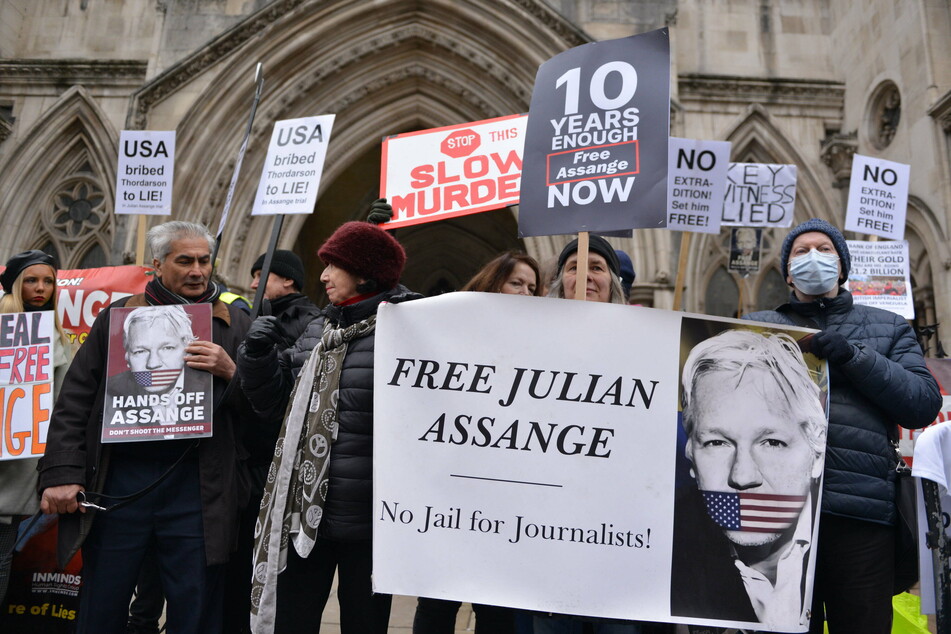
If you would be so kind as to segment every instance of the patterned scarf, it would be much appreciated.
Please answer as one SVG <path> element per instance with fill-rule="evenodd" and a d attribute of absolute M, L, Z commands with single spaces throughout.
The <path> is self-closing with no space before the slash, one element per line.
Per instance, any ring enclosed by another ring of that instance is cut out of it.
<path fill-rule="evenodd" d="M 315 543 L 329 484 L 330 451 L 338 430 L 338 390 L 341 372 L 350 340 L 371 334 L 375 328 L 376 314 L 366 320 L 344 328 L 335 328 L 327 323 L 318 346 L 312 352 L 300 373 L 290 396 L 290 401 L 268 474 L 255 531 L 254 562 L 251 599 L 252 631 L 258 634 L 273 632 L 276 606 L 277 577 L 286 567 L 288 544 L 292 542 L 297 553 L 304 559 L 309 555 Z"/>
<path fill-rule="evenodd" d="M 206 303 L 214 303 L 219 297 L 222 291 L 218 284 L 213 281 L 209 280 L 207 289 L 200 297 L 193 299 L 186 298 L 175 293 L 162 284 L 160 278 L 154 277 L 147 284 L 144 291 L 146 301 L 150 305 L 180 305 Z"/>

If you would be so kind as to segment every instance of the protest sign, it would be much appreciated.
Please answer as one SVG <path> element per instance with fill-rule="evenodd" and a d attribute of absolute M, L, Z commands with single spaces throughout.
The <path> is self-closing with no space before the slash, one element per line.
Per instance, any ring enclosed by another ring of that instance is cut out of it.
<path fill-rule="evenodd" d="M 935 550 L 928 548 L 928 534 L 930 530 L 922 484 L 919 479 L 924 478 L 938 484 L 937 490 L 941 511 L 941 528 L 945 533 L 944 539 L 949 540 L 948 528 L 951 523 L 951 498 L 948 464 L 949 458 L 948 449 L 951 444 L 948 434 L 951 428 L 946 425 L 931 426 L 921 432 L 919 440 L 921 459 L 914 464 L 913 473 L 918 481 L 917 509 L 918 555 L 921 607 L 921 614 L 936 614 L 936 591 L 934 558 Z M 943 603 L 946 608 L 948 600 L 948 587 L 940 590 L 946 594 Z M 931 539 L 936 543 L 938 535 L 931 535 Z"/>
<path fill-rule="evenodd" d="M 729 270 L 737 272 L 744 277 L 760 270 L 760 264 L 762 237 L 762 229 L 747 227 L 734 227 L 731 231 L 730 254 L 728 265 Z"/>
<path fill-rule="evenodd" d="M 397 135 L 383 139 L 380 195 L 388 199 L 393 208 L 393 219 L 383 226 L 389 229 L 460 216 L 518 204 L 525 130 L 527 115 L 512 115 L 499 118 Z"/>
<path fill-rule="evenodd" d="M 723 201 L 731 146 L 731 142 L 695 140 L 671 137 L 669 145 L 668 211 L 667 228 L 673 230 L 707 233 L 719 233 Z"/>
<path fill-rule="evenodd" d="M 0 461 L 41 457 L 45 450 L 48 426 L 53 403 L 53 339 L 56 335 L 52 310 L 27 313 L 8 313 L 0 315 L 0 431 Z"/>
<path fill-rule="evenodd" d="M 669 117 L 669 36 L 666 28 L 635 36 L 586 44 L 561 53 L 541 65 L 536 76 L 527 126 L 519 211 L 519 236 L 566 234 L 582 231 L 605 232 L 650 227 L 666 227 L 666 193 Z"/>
<path fill-rule="evenodd" d="M 904 236 L 910 174 L 910 165 L 855 154 L 853 158 L 848 202 L 844 229 L 900 241 Z"/>
<path fill-rule="evenodd" d="M 722 224 L 730 226 L 777 227 L 790 227 L 793 220 L 796 189 L 797 169 L 796 165 L 741 163 L 731 163 L 728 172 L 722 216 Z"/>
<path fill-rule="evenodd" d="M 275 122 L 269 146 L 251 215 L 298 214 L 309 214 L 313 212 L 317 197 L 325 157 L 335 115 L 324 115 Z"/>
<path fill-rule="evenodd" d="M 110 314 L 108 363 L 101 442 L 145 441 L 212 436 L 212 374 L 187 367 L 185 361 L 185 347 L 193 340 L 211 341 L 211 306 L 207 304 L 156 306 L 113 309 Z"/>
<path fill-rule="evenodd" d="M 120 137 L 120 150 L 118 159 L 115 210 L 119 214 L 170 215 L 172 202 L 175 143 L 175 131 L 150 131 L 122 130 Z"/>
<path fill-rule="evenodd" d="M 847 240 L 852 262 L 847 285 L 856 303 L 888 310 L 909 319 L 913 319 L 915 314 L 910 277 L 910 262 L 907 241 L 893 242 L 872 242 Z"/>
<path fill-rule="evenodd" d="M 42 515 L 35 523 L 29 518 L 22 521 L 18 528 L 18 534 L 24 534 L 12 556 L 12 562 L 5 600 L 0 605 L 0 631 L 11 633 L 49 634 L 75 634 L 77 627 L 83 570 L 81 552 L 77 552 L 63 568 L 59 566 L 57 560 L 57 543 L 59 527 L 59 515 Z"/>
<path fill-rule="evenodd" d="M 793 533 L 809 540 L 816 525 L 811 500 L 818 490 L 823 455 L 809 446 L 824 447 L 825 417 L 811 371 L 827 386 L 826 364 L 800 352 L 794 340 L 772 338 L 775 326 L 599 303 L 475 293 L 459 293 L 380 307 L 375 343 L 373 580 L 376 591 L 466 601 L 559 613 L 654 621 L 757 625 L 800 632 L 800 605 L 810 606 L 812 562 L 804 561 L 784 583 L 804 584 L 806 595 L 772 609 L 796 613 L 786 617 L 719 611 L 717 603 L 682 605 L 682 596 L 702 598 L 698 583 L 722 592 L 721 603 L 734 590 L 750 606 L 730 551 L 730 542 L 743 544 L 745 531 L 778 549 L 788 545 Z M 694 434 L 709 434 L 702 410 L 718 411 L 721 447 L 765 425 L 784 435 L 767 461 L 795 473 L 780 490 L 759 484 L 737 492 L 714 474 L 726 467 L 724 455 L 691 445 L 697 481 L 689 473 L 686 436 L 680 428 L 680 373 L 688 373 Z M 758 499 L 782 518 L 764 528 L 743 512 L 741 529 L 726 529 L 699 501 L 708 494 L 743 504 Z M 761 381 L 762 389 L 749 389 L 730 372 L 731 388 L 696 367 L 714 368 L 717 349 L 743 347 L 747 379 Z M 727 569 L 716 571 L 692 554 L 699 550 L 729 561 Z M 780 367 L 793 382 L 781 383 L 766 367 Z M 781 330 L 798 339 L 811 331 L 789 327 Z M 578 324 L 599 324 L 578 338 Z M 778 402 L 796 402 L 795 417 Z M 677 525 L 693 529 L 686 537 L 677 535 Z"/>

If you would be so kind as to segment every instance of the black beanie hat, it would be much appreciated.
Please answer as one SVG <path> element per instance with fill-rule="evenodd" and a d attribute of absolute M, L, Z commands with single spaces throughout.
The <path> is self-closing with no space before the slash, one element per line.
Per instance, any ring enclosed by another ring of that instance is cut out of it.
<path fill-rule="evenodd" d="M 20 274 L 28 267 L 38 264 L 43 264 L 51 266 L 56 271 L 57 267 L 54 257 L 40 250 L 33 249 L 19 253 L 11 257 L 6 263 L 6 269 L 0 276 L 0 283 L 5 293 L 11 293 L 15 281 Z"/>
<path fill-rule="evenodd" d="M 615 277 L 620 277 L 620 263 L 618 257 L 613 248 L 604 238 L 596 235 L 589 235 L 589 252 L 594 252 L 599 254 L 604 258 Z M 565 263 L 570 255 L 578 251 L 578 239 L 576 238 L 565 246 L 558 258 L 558 273 L 561 273 Z"/>
<path fill-rule="evenodd" d="M 293 251 L 279 249 L 274 251 L 271 263 L 270 272 L 292 280 L 294 283 L 297 291 L 301 291 L 304 287 L 304 269 L 302 261 Z M 265 257 L 266 254 L 262 254 L 255 262 L 251 269 L 252 277 L 258 271 L 262 270 Z"/>
<path fill-rule="evenodd" d="M 793 243 L 798 236 L 810 232 L 820 232 L 826 234 L 832 242 L 840 259 L 841 266 L 840 279 L 848 279 L 851 263 L 850 254 L 846 240 L 843 235 L 835 226 L 824 220 L 816 218 L 812 218 L 793 228 L 786 237 L 782 245 L 780 260 L 781 271 L 784 281 L 788 276 L 788 265 L 791 248 Z"/>

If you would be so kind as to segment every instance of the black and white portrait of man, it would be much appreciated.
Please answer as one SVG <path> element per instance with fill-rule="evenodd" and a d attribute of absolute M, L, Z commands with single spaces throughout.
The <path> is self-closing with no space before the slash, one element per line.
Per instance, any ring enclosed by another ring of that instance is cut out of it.
<path fill-rule="evenodd" d="M 813 548 L 816 509 L 823 466 L 827 423 L 820 389 L 810 373 L 796 340 L 786 334 L 730 329 L 702 341 L 691 349 L 682 368 L 682 427 L 685 434 L 684 455 L 689 466 L 689 480 L 679 487 L 675 507 L 674 542 L 671 583 L 671 611 L 672 615 L 761 623 L 764 629 L 790 631 L 808 624 L 808 561 Z"/>

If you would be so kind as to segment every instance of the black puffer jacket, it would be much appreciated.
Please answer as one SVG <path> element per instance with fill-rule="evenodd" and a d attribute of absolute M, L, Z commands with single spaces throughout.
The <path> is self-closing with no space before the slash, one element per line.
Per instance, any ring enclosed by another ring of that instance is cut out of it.
<path fill-rule="evenodd" d="M 351 340 L 343 364 L 338 395 L 338 434 L 331 451 L 328 492 L 319 529 L 320 537 L 345 541 L 367 540 L 371 538 L 372 508 L 373 380 L 374 334 Z M 341 307 L 331 305 L 324 309 L 324 317 L 311 322 L 294 346 L 281 353 L 273 350 L 262 357 L 248 356 L 243 345 L 238 356 L 238 366 L 245 392 L 257 413 L 265 420 L 282 420 L 295 379 L 320 339 L 325 321 L 337 327 L 345 327 L 369 318 L 382 302 L 396 303 L 422 297 L 402 286 L 393 289 L 352 305 Z"/>
<path fill-rule="evenodd" d="M 809 302 L 798 301 L 793 294 L 790 302 L 774 311 L 762 311 L 746 315 L 744 319 L 791 325 L 802 325 L 784 313 L 792 311 L 813 322 L 821 329 L 840 332 L 853 346 L 856 352 L 850 361 L 838 366 L 830 364 L 830 418 L 822 506 L 822 512 L 885 524 L 894 524 L 896 520 L 894 481 L 895 453 L 889 441 L 897 436 L 896 424 L 913 429 L 931 424 L 941 407 L 942 399 L 936 382 L 927 368 L 912 328 L 902 317 L 890 312 L 853 303 L 852 294 L 841 288 L 837 297 Z"/>

